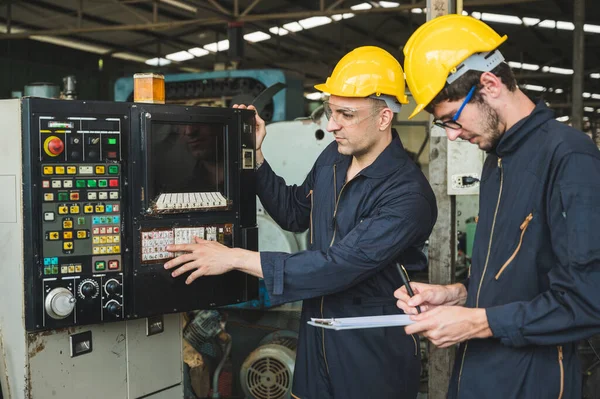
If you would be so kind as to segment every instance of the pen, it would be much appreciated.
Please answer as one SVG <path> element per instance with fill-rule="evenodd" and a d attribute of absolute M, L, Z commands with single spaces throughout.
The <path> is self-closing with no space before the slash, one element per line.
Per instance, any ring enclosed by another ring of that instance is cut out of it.
<path fill-rule="evenodd" d="M 409 283 L 409 278 L 407 273 L 403 266 L 398 262 L 396 262 L 396 267 L 401 277 L 403 284 L 406 288 L 407 292 L 410 297 L 414 297 L 414 293 Z M 420 306 L 416 306 L 417 312 L 421 314 Z"/>

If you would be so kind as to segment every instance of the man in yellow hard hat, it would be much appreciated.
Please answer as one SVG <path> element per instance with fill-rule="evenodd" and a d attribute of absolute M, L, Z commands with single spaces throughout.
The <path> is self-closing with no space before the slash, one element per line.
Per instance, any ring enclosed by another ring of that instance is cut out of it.
<path fill-rule="evenodd" d="M 465 16 L 449 15 L 426 22 L 411 37 L 404 48 L 407 83 L 418 105 L 413 115 L 424 109 L 433 115 L 435 125 L 445 129 L 449 140 L 466 139 L 488 153 L 481 176 L 479 215 L 469 277 L 465 283 L 446 286 L 412 284 L 417 295 L 410 299 L 403 287 L 397 291 L 398 305 L 417 322 L 405 328 L 407 333 L 421 333 L 437 346 L 447 347 L 460 342 L 448 398 L 582 398 L 580 365 L 577 356 L 577 341 L 600 332 L 600 173 L 600 152 L 585 134 L 558 122 L 544 102 L 533 103 L 520 89 L 497 47 L 506 40 L 481 21 Z M 416 315 L 417 304 L 424 311 Z"/>
<path fill-rule="evenodd" d="M 202 275 L 223 273 L 235 269 L 264 278 L 272 305 L 303 300 L 303 305 L 292 393 L 292 398 L 311 399 L 381 399 L 416 398 L 419 386 L 420 352 L 417 338 L 406 334 L 402 328 L 374 328 L 358 330 L 334 331 L 307 325 L 311 318 L 338 318 L 398 314 L 393 293 L 402 280 L 395 265 L 397 261 L 415 269 L 423 269 L 426 263 L 423 247 L 436 221 L 437 209 L 434 195 L 427 180 L 404 149 L 397 134 L 391 126 L 402 102 L 407 103 L 403 71 L 397 60 L 383 49 L 368 46 L 353 50 L 341 59 L 326 82 L 315 87 L 332 95 L 324 105 L 329 122 L 327 128 L 336 138 L 320 155 L 301 186 L 289 186 L 275 174 L 262 154 L 261 145 L 266 133 L 264 121 L 256 115 L 257 192 L 266 210 L 282 228 L 298 233 L 309 228 L 310 244 L 308 250 L 292 254 L 275 252 L 255 252 L 227 248 L 217 243 L 199 241 L 196 245 L 173 246 L 170 250 L 191 252 L 167 263 L 166 268 L 176 268 L 174 276 L 190 271 L 189 282 Z M 280 151 L 296 151 L 292 147 Z"/>

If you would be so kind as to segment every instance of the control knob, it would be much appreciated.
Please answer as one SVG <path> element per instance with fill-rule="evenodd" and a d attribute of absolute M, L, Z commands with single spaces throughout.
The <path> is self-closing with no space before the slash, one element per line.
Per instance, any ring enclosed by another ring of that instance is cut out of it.
<path fill-rule="evenodd" d="M 85 279 L 79 286 L 78 292 L 80 297 L 83 299 L 88 299 L 97 297 L 99 290 L 99 285 L 95 280 Z"/>
<path fill-rule="evenodd" d="M 122 307 L 120 303 L 115 300 L 110 300 L 105 306 L 106 310 L 111 314 L 115 316 L 120 316 Z"/>
<path fill-rule="evenodd" d="M 48 293 L 45 300 L 45 309 L 49 316 L 55 319 L 63 319 L 69 316 L 74 309 L 76 300 L 71 291 L 63 287 L 55 288 Z"/>
<path fill-rule="evenodd" d="M 108 295 L 119 295 L 121 294 L 120 290 L 121 286 L 120 282 L 114 279 L 111 279 L 106 282 L 105 286 L 105 290 Z"/>

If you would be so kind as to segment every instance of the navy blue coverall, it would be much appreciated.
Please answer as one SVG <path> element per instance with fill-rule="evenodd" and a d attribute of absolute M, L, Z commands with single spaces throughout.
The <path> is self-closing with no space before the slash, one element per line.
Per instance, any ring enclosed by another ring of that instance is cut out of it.
<path fill-rule="evenodd" d="M 310 228 L 310 246 L 308 250 L 292 254 L 273 252 L 261 252 L 261 262 L 266 286 L 273 304 L 303 300 L 298 346 L 292 393 L 294 398 L 309 399 L 326 399 L 331 398 L 358 399 L 373 398 L 382 399 L 415 398 L 419 392 L 420 356 L 417 337 L 407 336 L 402 328 L 380 328 L 339 331 L 324 330 L 305 324 L 310 318 L 351 317 L 400 313 L 392 293 L 403 284 L 393 263 L 396 259 L 413 269 L 426 267 L 426 259 L 422 250 L 438 216 L 435 198 L 427 180 L 403 148 L 397 133 L 393 131 L 393 141 L 372 164 L 361 171 L 350 182 L 344 182 L 352 157 L 339 154 L 334 141 L 321 154 L 301 186 L 287 186 L 283 179 L 277 176 L 266 161 L 257 171 L 257 191 L 264 207 L 275 221 L 286 230 L 300 232 Z"/>
<path fill-rule="evenodd" d="M 600 332 L 600 152 L 586 135 L 555 120 L 552 111 L 541 102 L 529 116 L 520 121 L 503 135 L 494 151 L 488 155 L 482 171 L 479 217 L 475 238 L 466 306 L 485 308 L 493 337 L 489 339 L 475 339 L 459 345 L 448 397 L 461 399 L 502 398 L 581 398 L 581 371 L 576 352 L 577 341 Z"/>

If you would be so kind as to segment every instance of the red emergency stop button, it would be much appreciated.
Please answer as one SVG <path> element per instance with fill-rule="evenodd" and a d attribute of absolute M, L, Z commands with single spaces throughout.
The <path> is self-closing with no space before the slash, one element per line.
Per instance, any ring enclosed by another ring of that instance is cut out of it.
<path fill-rule="evenodd" d="M 53 136 L 49 136 L 44 142 L 44 150 L 46 154 L 52 157 L 55 157 L 61 154 L 64 150 L 64 143 L 59 137 Z"/>

